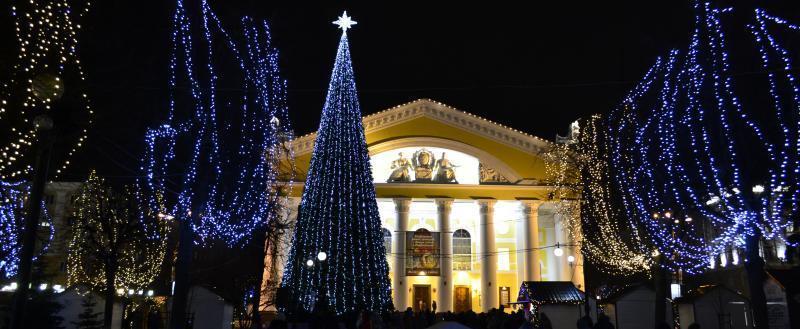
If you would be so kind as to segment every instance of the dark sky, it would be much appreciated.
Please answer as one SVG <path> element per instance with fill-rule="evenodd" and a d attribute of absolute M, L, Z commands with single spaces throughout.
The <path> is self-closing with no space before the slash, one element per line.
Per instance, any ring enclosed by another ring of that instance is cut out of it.
<path fill-rule="evenodd" d="M 562 1 L 546 7 L 529 4 L 551 2 L 452 1 L 397 1 L 366 4 L 338 1 L 262 1 L 208 0 L 228 26 L 235 29 L 242 14 L 269 20 L 274 41 L 280 52 L 281 68 L 289 85 L 290 113 L 297 135 L 316 130 L 340 33 L 331 22 L 345 9 L 359 23 L 349 32 L 354 69 L 364 115 L 419 98 L 430 98 L 550 140 L 558 133 L 565 134 L 568 123 L 585 114 L 609 111 L 661 53 L 672 47 L 684 45 L 691 30 L 689 1 Z M 97 113 L 88 146 L 76 161 L 83 164 L 64 178 L 82 179 L 88 165 L 99 169 L 102 174 L 121 179 L 137 175 L 145 128 L 159 123 L 167 105 L 167 66 L 170 28 L 175 2 L 170 0 L 96 0 L 84 24 L 81 55 L 90 84 L 90 95 Z M 298 3 L 290 6 L 273 3 Z"/>

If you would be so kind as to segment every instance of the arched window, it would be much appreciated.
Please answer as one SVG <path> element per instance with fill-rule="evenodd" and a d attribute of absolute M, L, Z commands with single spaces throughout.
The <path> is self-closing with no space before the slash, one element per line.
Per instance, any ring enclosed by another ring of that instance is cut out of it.
<path fill-rule="evenodd" d="M 458 271 L 471 271 L 471 237 L 469 232 L 463 229 L 458 229 L 453 234 L 453 270 Z"/>
<path fill-rule="evenodd" d="M 382 228 L 383 237 L 383 241 L 386 253 L 388 254 L 392 252 L 392 234 L 388 229 L 384 228 Z"/>

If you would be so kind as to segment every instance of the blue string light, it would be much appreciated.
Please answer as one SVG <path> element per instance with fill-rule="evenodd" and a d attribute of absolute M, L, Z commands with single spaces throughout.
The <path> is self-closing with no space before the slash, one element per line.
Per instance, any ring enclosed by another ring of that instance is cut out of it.
<path fill-rule="evenodd" d="M 323 110 L 299 210 L 294 239 L 292 244 L 282 285 L 290 291 L 291 311 L 313 311 L 318 298 L 326 300 L 329 307 L 338 314 L 361 309 L 381 312 L 391 308 L 391 295 L 387 264 L 369 158 L 351 60 L 346 29 L 354 24 L 345 13 L 336 23 L 343 29 L 325 104 Z M 327 259 L 318 261 L 318 252 L 326 252 Z"/>
<path fill-rule="evenodd" d="M 664 255 L 669 270 L 696 273 L 708 267 L 712 258 L 732 248 L 745 247 L 745 236 L 759 233 L 767 239 L 783 239 L 797 212 L 799 163 L 800 95 L 789 51 L 781 45 L 767 25 L 772 24 L 793 30 L 800 30 L 795 26 L 760 9 L 755 9 L 752 22 L 746 26 L 760 55 L 760 65 L 767 73 L 769 99 L 747 99 L 757 106 L 742 102 L 740 94 L 735 87 L 736 79 L 732 72 L 722 19 L 734 9 L 721 9 L 695 1 L 695 28 L 687 49 L 670 51 L 666 60 L 659 60 L 636 89 L 628 95 L 609 121 L 613 165 L 619 189 L 623 192 L 623 202 L 634 227 L 643 226 L 655 250 Z M 675 214 L 669 218 L 659 215 L 667 212 Z"/>
<path fill-rule="evenodd" d="M 19 261 L 19 254 L 21 249 L 20 238 L 23 234 L 24 226 L 26 200 L 29 193 L 29 185 L 24 182 L 10 182 L 0 181 L 0 276 L 7 279 L 15 277 L 17 272 Z M 42 239 L 38 255 L 45 254 L 54 235 L 54 226 L 43 201 L 41 205 L 42 208 L 40 226 L 46 226 L 49 234 Z M 35 261 L 38 256 L 33 259 Z"/>
<path fill-rule="evenodd" d="M 147 181 L 143 185 L 151 208 L 183 220 L 190 220 L 202 244 L 220 240 L 230 246 L 247 244 L 255 230 L 264 227 L 274 213 L 277 194 L 274 188 L 279 173 L 273 157 L 284 141 L 292 138 L 286 103 L 286 81 L 280 77 L 277 59 L 277 51 L 271 44 L 270 32 L 266 22 L 258 23 L 248 17 L 241 20 L 243 38 L 236 39 L 226 30 L 206 0 L 200 2 L 199 26 L 202 30 L 202 42 L 194 42 L 192 19 L 182 0 L 178 0 L 173 22 L 169 85 L 171 95 L 165 123 L 148 131 L 145 137 L 147 145 L 142 167 Z M 220 90 L 219 81 L 237 81 L 244 92 L 234 95 Z M 189 95 L 178 94 L 177 89 L 184 84 L 188 85 Z M 170 180 L 170 172 L 183 172 L 176 182 Z M 221 67 L 230 57 L 235 59 L 234 67 Z M 218 74 L 223 69 L 233 69 L 223 77 Z"/>

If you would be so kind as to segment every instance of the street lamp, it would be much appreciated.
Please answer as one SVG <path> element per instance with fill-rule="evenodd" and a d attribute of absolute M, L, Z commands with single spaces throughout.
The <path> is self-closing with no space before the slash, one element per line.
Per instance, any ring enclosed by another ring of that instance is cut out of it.
<path fill-rule="evenodd" d="M 15 293 L 12 303 L 12 310 L 13 314 L 10 325 L 10 329 L 21 329 L 25 327 L 24 320 L 25 309 L 28 298 L 29 287 L 31 283 L 31 273 L 37 228 L 41 211 L 45 183 L 47 179 L 47 171 L 49 159 L 49 153 L 53 139 L 51 130 L 53 129 L 53 121 L 47 114 L 41 114 L 34 119 L 34 125 L 39 142 L 37 149 L 33 178 L 30 190 L 30 196 L 21 245 L 18 269 L 18 276 L 19 288 Z M 50 109 L 49 103 L 59 100 L 63 95 L 63 84 L 58 76 L 50 73 L 43 73 L 33 78 L 31 90 L 36 98 L 40 99 L 46 109 Z"/>
<path fill-rule="evenodd" d="M 310 268 L 314 266 L 314 261 L 312 259 L 308 259 L 306 262 L 306 266 Z"/>
<path fill-rule="evenodd" d="M 327 254 L 324 251 L 320 251 L 317 256 L 317 259 L 322 262 L 323 260 L 324 262 L 327 258 Z"/>
<path fill-rule="evenodd" d="M 553 252 L 556 257 L 560 257 L 563 256 L 563 250 L 560 246 L 560 243 L 556 243 L 555 248 L 553 251 Z"/>

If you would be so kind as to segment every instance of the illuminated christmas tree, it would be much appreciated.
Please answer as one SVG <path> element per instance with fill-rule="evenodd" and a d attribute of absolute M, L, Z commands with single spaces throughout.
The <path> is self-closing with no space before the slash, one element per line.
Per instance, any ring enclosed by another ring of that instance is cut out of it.
<path fill-rule="evenodd" d="M 319 311 L 326 308 L 339 314 L 360 309 L 383 311 L 391 307 L 388 267 L 382 236 L 371 170 L 351 61 L 346 30 L 354 24 L 345 12 L 335 23 L 343 30 L 314 148 L 297 220 L 296 229 L 282 286 L 288 290 L 290 311 Z"/>

